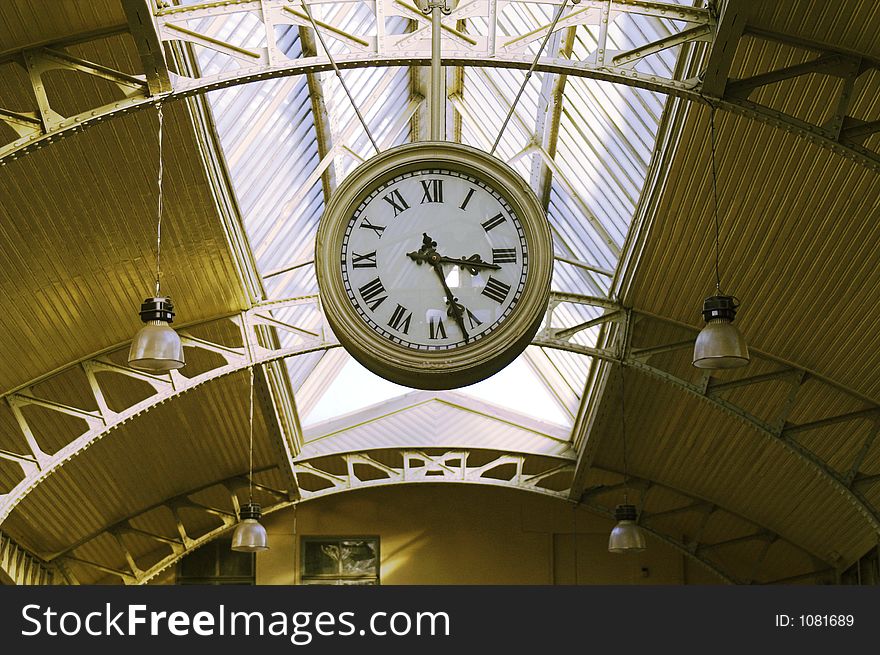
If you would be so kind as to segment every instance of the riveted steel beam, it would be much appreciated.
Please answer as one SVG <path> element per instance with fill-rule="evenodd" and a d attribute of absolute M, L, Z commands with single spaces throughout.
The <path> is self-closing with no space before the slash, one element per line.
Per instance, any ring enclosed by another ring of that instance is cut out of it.
<path fill-rule="evenodd" d="M 524 454 L 499 452 L 494 458 L 477 466 L 468 466 L 468 450 L 454 450 L 439 454 L 427 454 L 423 451 L 402 449 L 398 453 L 399 466 L 390 466 L 375 459 L 368 453 L 343 453 L 334 457 L 344 461 L 344 473 L 328 473 L 309 461 L 296 462 L 300 472 L 318 476 L 332 486 L 304 496 L 299 502 L 321 498 L 325 496 L 378 486 L 425 483 L 445 483 L 499 486 L 565 499 L 568 490 L 558 492 L 540 488 L 540 483 L 553 475 L 572 472 L 571 460 L 560 459 L 558 464 L 536 474 L 524 474 L 524 464 L 529 456 Z M 124 570 L 114 564 L 86 561 L 73 554 L 76 548 L 99 536 L 101 532 L 91 535 L 68 550 L 55 556 L 53 561 L 66 564 L 75 563 L 118 577 L 127 584 L 144 584 L 197 548 L 231 530 L 236 523 L 228 512 L 206 508 L 189 501 L 189 497 L 208 487 L 201 487 L 148 508 L 144 513 L 165 505 L 172 509 L 181 504 L 194 509 L 212 510 L 220 513 L 222 525 L 196 538 L 188 537 L 182 527 L 182 539 L 170 539 L 142 531 L 136 533 L 155 541 L 170 552 L 150 568 L 142 570 L 132 563 Z M 655 527 L 644 527 L 656 538 L 709 569 L 726 582 L 737 582 L 736 578 L 712 561 L 689 549 L 674 537 Z M 268 490 L 275 500 L 264 505 L 263 514 L 267 515 L 298 504 L 285 498 L 279 490 Z M 231 507 L 239 502 L 234 490 L 244 483 L 244 476 L 236 477 L 213 483 L 209 487 L 222 486 L 229 488 Z M 613 517 L 613 510 L 596 502 L 587 502 L 579 505 L 601 516 Z M 136 515 L 106 529 L 119 534 L 132 531 L 130 524 Z M 510 472 L 503 478 L 492 477 L 493 471 L 510 464 Z M 381 475 L 381 479 L 362 479 L 357 473 L 365 468 L 370 470 L 370 477 Z M 133 562 L 134 558 L 130 552 L 124 552 L 126 561 Z"/>
<path fill-rule="evenodd" d="M 52 556 L 52 561 L 69 566 L 72 562 L 120 578 L 125 584 L 144 584 L 190 552 L 235 527 L 239 500 L 235 490 L 246 487 L 246 476 L 242 474 L 201 487 L 158 503 L 113 525 L 85 537 L 65 550 Z M 290 500 L 285 492 L 256 484 L 255 488 L 274 499 L 263 507 L 263 514 L 267 515 L 301 502 L 339 493 L 393 484 L 446 483 L 499 486 L 562 499 L 568 497 L 567 489 L 557 490 L 542 485 L 551 477 L 570 474 L 573 469 L 572 460 L 562 457 L 550 457 L 557 462 L 539 472 L 527 472 L 527 464 L 537 456 L 515 452 L 498 452 L 487 462 L 482 459 L 479 465 L 468 465 L 469 450 L 454 450 L 439 454 L 410 449 L 399 449 L 400 466 L 390 466 L 379 461 L 368 452 L 345 453 L 331 456 L 344 462 L 345 474 L 330 473 L 320 468 L 329 456 L 320 457 L 314 462 L 305 460 L 295 462 L 298 475 L 308 474 L 330 483 L 329 487 L 310 491 L 303 489 L 300 501 Z M 117 535 L 133 532 L 154 541 L 169 552 L 159 562 L 144 570 L 135 565 L 135 558 L 117 537 L 121 552 L 127 564 L 124 570 L 114 564 L 84 560 L 75 554 L 76 550 L 105 532 Z M 131 523 L 140 515 L 165 506 L 178 517 L 179 539 L 172 539 L 132 528 Z M 221 520 L 220 526 L 198 537 L 190 536 L 176 511 L 182 507 L 212 514 Z M 216 486 L 225 486 L 230 493 L 229 505 L 236 511 L 206 506 L 190 500 L 197 492 Z M 276 469 L 272 466 L 261 469 L 256 473 Z M 536 459 L 546 460 L 548 456 L 541 456 Z M 370 475 L 365 477 L 364 470 L 369 470 Z"/>
<path fill-rule="evenodd" d="M 188 348 L 201 348 L 219 354 L 225 362 L 219 367 L 188 380 L 177 374 L 154 376 L 114 364 L 102 356 L 77 363 L 84 371 L 98 410 L 88 411 L 42 399 L 30 389 L 49 375 L 6 395 L 6 402 L 18 410 L 31 404 L 38 404 L 46 410 L 64 413 L 77 412 L 89 421 L 88 430 L 53 456 L 49 456 L 39 448 L 40 434 L 34 434 L 24 416 L 19 420 L 24 440 L 30 444 L 29 452 L 0 452 L 0 456 L 20 464 L 25 478 L 9 493 L 0 498 L 3 519 L 33 489 L 70 459 L 128 420 L 189 389 L 248 367 L 337 346 L 327 337 L 315 296 L 262 304 L 242 314 L 224 317 L 244 326 L 256 345 L 250 350 L 211 343 L 188 334 L 186 327 L 180 331 Z M 796 455 L 845 497 L 866 519 L 873 530 L 877 530 L 878 511 L 861 492 L 872 479 L 857 470 L 863 456 L 854 460 L 855 466 L 845 474 L 836 471 L 814 453 L 776 429 L 775 425 L 759 419 L 745 408 L 714 394 L 708 377 L 703 385 L 684 380 L 652 364 L 644 349 L 637 352 L 633 350 L 626 335 L 638 318 L 659 320 L 696 332 L 696 328 L 624 308 L 609 299 L 554 292 L 548 313 L 563 303 L 590 305 L 617 318 L 602 325 L 609 332 L 605 344 L 587 345 L 577 341 L 583 331 L 560 331 L 548 327 L 538 334 L 533 343 L 538 346 L 567 350 L 597 358 L 596 375 L 601 375 L 601 367 L 620 363 L 684 391 L 735 417 Z M 101 391 L 101 383 L 95 374 L 111 372 L 136 378 L 151 385 L 157 393 L 142 402 L 118 412 L 109 409 Z M 870 405 L 870 401 L 816 374 L 752 349 L 753 356 L 780 365 L 780 375 L 801 371 L 801 376 L 809 375 L 812 382 L 828 386 L 830 390 Z M 261 345 L 255 331 L 261 325 L 284 331 L 290 339 L 283 348 Z M 272 312 L 295 306 L 306 306 L 315 312 L 301 325 L 295 325 Z M 583 404 L 584 415 L 578 417 L 578 424 L 584 425 L 581 436 L 574 444 L 576 448 L 585 447 L 584 435 L 590 435 L 589 411 L 594 411 L 599 403 L 592 401 Z M 861 421 L 874 417 L 876 404 L 862 411 L 816 420 L 837 423 L 848 420 Z M 578 481 L 589 469 L 590 459 L 581 457 L 577 466 L 571 464 L 574 477 L 569 493 L 579 498 Z M 297 476 L 311 465 L 306 462 L 296 462 L 294 472 Z M 761 384 L 776 376 L 754 376 L 749 384 Z"/>
<path fill-rule="evenodd" d="M 555 52 L 538 60 L 536 71 L 592 78 L 645 89 L 700 102 L 712 102 L 715 106 L 782 128 L 875 170 L 880 170 L 880 154 L 862 146 L 862 138 L 844 129 L 856 120 L 845 112 L 854 103 L 853 84 L 845 83 L 832 125 L 815 125 L 733 94 L 714 96 L 712 92 L 722 87 L 723 71 L 739 25 L 727 29 L 723 20 L 718 30 L 710 11 L 662 2 L 635 0 L 609 2 L 586 1 L 556 24 L 558 30 L 587 26 L 600 29 L 603 17 L 612 21 L 621 14 L 636 14 L 680 21 L 684 24 L 678 33 L 638 45 L 628 53 L 613 53 L 602 47 L 586 61 L 576 61 Z M 19 138 L 0 147 L 0 165 L 71 132 L 80 130 L 117 115 L 143 108 L 159 98 L 178 98 L 245 83 L 291 75 L 310 74 L 332 69 L 325 54 L 291 59 L 281 54 L 270 37 L 266 48 L 255 48 L 197 32 L 186 25 L 202 17 L 221 22 L 245 11 L 260 19 L 268 36 L 274 35 L 276 26 L 304 24 L 294 9 L 279 0 L 259 0 L 177 6 L 158 10 L 153 17 L 158 37 L 162 43 L 182 42 L 223 53 L 242 64 L 234 69 L 198 78 L 169 74 L 171 86 L 168 92 L 149 55 L 144 61 L 145 73 L 136 80 L 124 99 L 71 116 L 55 114 L 39 78 L 39 70 L 31 68 L 31 92 L 36 100 L 33 112 L 0 112 L 0 119 L 19 133 Z M 495 26 L 498 14 L 495 1 L 463 3 L 443 20 L 444 66 L 485 66 L 527 69 L 532 65 L 531 43 L 542 38 L 549 26 L 537 24 L 522 34 L 500 37 Z M 323 23 L 317 25 L 323 36 L 343 42 L 349 50 L 336 56 L 339 69 L 382 66 L 427 66 L 430 62 L 430 40 L 425 29 L 401 35 L 352 34 L 339 26 Z M 667 78 L 633 69 L 632 62 L 666 47 L 716 39 L 726 40 L 724 52 L 710 50 L 707 89 L 700 77 L 685 79 Z M 460 19 L 479 16 L 488 23 L 488 36 L 463 35 L 454 27 Z M 396 0 L 380 0 L 372 5 L 384 16 L 410 16 L 411 7 Z M 860 56 L 857 69 L 848 69 L 846 80 L 878 65 L 875 61 Z M 85 63 L 80 72 L 118 77 L 125 74 Z M 811 48 L 822 57 L 843 56 L 821 44 L 799 44 Z M 747 29 L 749 35 L 784 42 L 788 37 Z M 36 127 L 29 119 L 36 115 L 42 120 Z M 25 60 L 42 50 L 23 54 Z"/>
<path fill-rule="evenodd" d="M 162 43 L 158 34 L 149 0 L 122 0 L 122 5 L 128 22 L 129 30 L 136 44 L 147 83 L 148 91 L 151 95 L 170 92 L 172 87 Z"/>
<path fill-rule="evenodd" d="M 153 375 L 115 364 L 103 356 L 76 363 L 85 372 L 88 388 L 99 410 L 88 411 L 47 401 L 26 387 L 5 395 L 4 399 L 12 409 L 30 451 L 25 453 L 9 453 L 8 458 L 20 464 L 24 477 L 10 492 L 0 495 L 0 523 L 4 520 L 19 502 L 38 485 L 58 470 L 68 461 L 126 422 L 175 397 L 208 382 L 250 367 L 267 364 L 300 354 L 325 350 L 338 345 L 325 326 L 319 310 L 317 296 L 306 297 L 263 303 L 250 310 L 225 318 L 238 324 L 244 335 L 244 342 L 239 348 L 211 342 L 190 335 L 185 328 L 179 330 L 184 347 L 204 350 L 220 355 L 222 363 L 214 368 L 187 379 L 177 370 L 165 375 Z M 31 405 L 66 414 L 74 414 L 85 420 L 87 429 L 51 456 L 43 452 L 39 445 L 39 435 L 35 434 L 21 409 Z M 138 379 L 150 385 L 155 390 L 151 396 L 120 411 L 110 411 L 102 390 L 102 381 L 96 376 L 100 373 L 113 373 Z M 296 325 L 277 319 L 272 313 L 291 308 L 304 308 L 309 311 L 302 314 L 304 325 Z M 284 339 L 266 341 L 258 336 L 266 327 L 285 332 Z M 296 437 L 289 435 L 283 439 L 293 453 L 296 448 Z M 296 494 L 294 486 L 290 493 Z"/>
<path fill-rule="evenodd" d="M 806 550 L 801 546 L 778 534 L 766 526 L 714 502 L 670 485 L 636 475 L 627 474 L 629 488 L 643 490 L 653 487 L 662 488 L 684 499 L 687 504 L 671 509 L 648 513 L 639 511 L 639 523 L 644 526 L 658 519 L 690 512 L 703 514 L 701 521 L 695 534 L 691 535 L 685 544 L 690 551 L 696 553 L 702 548 L 712 547 L 702 543 L 702 536 L 711 518 L 718 513 L 723 513 L 734 517 L 739 521 L 749 524 L 754 527 L 754 532 L 769 536 L 767 542 L 781 541 L 802 552 L 823 567 L 832 567 L 831 563 Z M 591 495 L 624 488 L 623 482 L 622 484 L 591 488 Z M 621 471 L 605 467 L 593 467 L 598 470 L 624 477 Z M 755 570 L 747 579 L 754 580 Z"/>
<path fill-rule="evenodd" d="M 7 584 L 22 585 L 44 585 L 55 584 L 57 577 L 51 568 L 42 561 L 21 547 L 7 535 L 0 533 L 0 580 Z"/>
<path fill-rule="evenodd" d="M 792 438 L 796 433 L 851 421 L 875 420 L 880 410 L 880 405 L 817 374 L 751 349 L 754 357 L 764 359 L 780 367 L 776 373 L 756 376 L 749 382 L 735 385 L 761 384 L 777 377 L 790 379 L 793 388 L 775 421 L 767 422 L 743 406 L 720 396 L 718 386 L 713 389 L 710 376 L 705 376 L 701 384 L 692 382 L 650 363 L 651 355 L 682 349 L 692 341 L 682 341 L 637 349 L 631 347 L 629 335 L 636 318 L 653 319 L 696 333 L 698 328 L 645 313 L 630 310 L 622 327 L 609 335 L 609 339 L 595 345 L 582 344 L 565 338 L 565 331 L 545 329 L 537 334 L 532 344 L 579 353 L 628 367 L 675 387 L 742 421 L 760 434 L 786 449 L 815 471 L 849 502 L 866 520 L 872 531 L 880 533 L 880 510 L 863 494 L 861 486 L 852 482 L 859 480 L 858 471 L 839 472 L 811 450 Z M 796 403 L 798 389 L 807 377 L 815 383 L 823 384 L 832 392 L 854 399 L 868 406 L 858 411 L 827 417 L 796 426 L 785 424 L 785 418 Z M 576 447 L 589 439 L 590 428 L 589 416 L 596 411 L 594 399 L 583 406 L 573 432 Z M 606 300 L 593 300 L 586 296 L 578 297 L 572 294 L 553 294 L 550 302 L 596 303 L 595 306 L 613 310 L 615 305 Z M 578 481 L 582 479 L 592 460 L 581 453 L 573 489 L 578 490 Z"/>

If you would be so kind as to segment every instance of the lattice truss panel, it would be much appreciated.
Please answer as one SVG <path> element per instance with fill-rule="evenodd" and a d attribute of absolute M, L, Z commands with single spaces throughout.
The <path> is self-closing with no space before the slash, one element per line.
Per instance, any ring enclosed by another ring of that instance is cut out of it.
<path fill-rule="evenodd" d="M 613 519 L 615 505 L 621 501 L 623 491 L 628 490 L 638 509 L 640 526 L 655 538 L 698 562 L 729 584 L 781 584 L 809 580 L 816 582 L 834 582 L 835 571 L 831 565 L 783 538 L 771 530 L 714 503 L 648 479 L 630 475 L 626 485 L 620 472 L 594 467 L 590 474 L 589 483 L 581 498 L 582 505 L 600 515 Z M 764 572 L 768 567 L 778 570 L 780 559 L 787 565 L 782 569 L 793 572 L 783 578 L 770 579 Z"/>
<path fill-rule="evenodd" d="M 609 301 L 570 294 L 553 294 L 545 325 L 536 337 L 533 344 L 583 354 L 600 360 L 617 363 L 669 385 L 741 421 L 758 435 L 781 447 L 827 483 L 829 488 L 847 500 L 861 515 L 872 533 L 880 533 L 880 450 L 875 444 L 880 428 L 880 407 L 869 399 L 811 372 L 751 348 L 752 360 L 747 369 L 726 372 L 723 381 L 713 377 L 711 371 L 699 371 L 690 365 L 696 328 L 619 306 Z M 590 423 L 589 412 L 582 410 L 574 427 L 573 442 L 581 453 L 573 490 L 576 497 L 583 489 L 580 478 L 592 462 L 587 442 Z M 596 315 L 576 325 L 555 323 L 559 307 L 578 305 L 590 308 Z M 584 332 L 594 332 L 585 340 L 598 345 L 583 345 Z M 587 401 L 582 409 L 591 407 Z"/>
<path fill-rule="evenodd" d="M 261 366 L 288 357 L 327 349 L 338 344 L 324 323 L 316 295 L 260 305 L 239 314 L 186 327 L 180 330 L 188 366 L 165 375 L 146 374 L 127 366 L 127 348 L 116 348 L 98 356 L 75 364 L 26 387 L 5 395 L 0 413 L 0 524 L 31 490 L 61 468 L 65 463 L 126 422 L 175 397 L 206 383 L 252 366 Z"/>
<path fill-rule="evenodd" d="M 585 31 L 585 41 L 596 44 L 585 57 L 577 59 L 554 52 L 542 56 L 537 69 L 605 80 L 698 100 L 713 98 L 720 107 L 776 125 L 880 171 L 880 122 L 873 99 L 880 88 L 879 63 L 860 55 L 747 27 L 744 17 L 747 3 L 727 2 L 732 9 L 715 18 L 709 10 L 647 0 L 606 1 L 584 0 L 568 9 L 556 28 Z M 145 0 L 124 0 L 141 65 L 139 75 L 121 71 L 108 62 L 96 62 L 79 55 L 79 44 L 58 43 L 5 55 L 0 70 L 10 88 L 3 97 L 0 117 L 10 141 L 0 148 L 0 162 L 52 141 L 55 137 L 166 97 L 184 96 L 232 85 L 280 76 L 329 70 L 330 64 L 325 52 L 292 59 L 277 46 L 278 27 L 310 25 L 301 4 L 279 0 L 233 0 L 158 8 Z M 392 0 L 362 3 L 358 0 L 312 1 L 320 32 L 336 53 L 340 67 L 425 65 L 429 58 L 430 42 L 427 18 L 410 1 Z M 522 1 L 473 0 L 460 2 L 443 21 L 444 62 L 451 65 L 527 68 L 549 26 L 545 12 L 534 12 L 535 24 L 519 34 L 501 36 L 497 25 L 510 6 L 536 4 Z M 196 78 L 168 71 L 163 45 L 182 42 L 198 49 L 208 49 L 226 56 L 231 64 L 211 74 Z M 608 48 L 608 33 L 622 17 L 655 17 L 669 22 L 673 34 L 620 51 Z M 659 76 L 645 65 L 654 54 L 693 46 L 710 48 L 704 71 L 688 79 Z M 796 79 L 807 93 L 833 94 L 828 115 L 805 117 L 779 107 L 772 85 Z M 347 3 L 360 3 L 374 13 L 373 31 L 355 33 L 321 20 L 322 5 Z M 90 97 L 92 107 L 64 113 L 64 91 L 50 74 L 59 71 L 101 81 L 102 91 Z M 778 65 L 770 70 L 748 70 L 748 64 L 736 65 L 741 78 L 728 81 L 735 54 L 744 37 L 765 42 L 779 53 Z M 246 11 L 258 28 L 248 32 L 244 42 L 229 41 L 224 23 Z M 385 18 L 402 17 L 412 21 L 413 31 L 403 34 L 385 33 Z"/>
<path fill-rule="evenodd" d="M 255 473 L 255 496 L 267 514 L 327 495 L 390 484 L 467 484 L 501 486 L 565 499 L 574 468 L 572 459 L 484 450 L 385 449 L 362 452 L 337 454 L 295 463 L 297 474 L 303 485 L 301 501 L 291 501 L 277 483 L 282 479 L 276 467 L 265 468 Z M 90 536 L 62 552 L 50 555 L 50 565 L 69 583 L 117 580 L 129 585 L 149 582 L 192 550 L 234 528 L 236 514 L 247 493 L 247 478 L 241 475 L 164 501 L 134 516 L 128 517 L 99 534 Z M 799 548 L 766 529 L 710 503 L 647 480 L 632 478 L 629 486 L 640 496 L 642 526 L 655 538 L 706 568 L 727 583 L 755 583 L 760 577 L 760 568 L 773 549 L 810 572 L 784 580 L 828 576 L 829 568 Z M 620 474 L 598 470 L 593 473 L 594 484 L 584 493 L 582 503 L 589 511 L 611 518 L 622 487 Z M 690 540 L 682 541 L 675 519 L 690 513 L 698 517 L 701 528 Z M 716 522 L 733 519 L 736 525 L 721 532 L 712 529 Z M 760 544 L 758 557 L 752 558 L 753 543 Z"/>
<path fill-rule="evenodd" d="M 689 360 L 696 328 L 640 313 L 601 298 L 554 293 L 535 345 L 604 363 L 620 363 L 740 420 L 758 436 L 782 447 L 856 509 L 872 533 L 880 532 L 880 449 L 874 446 L 880 427 L 880 406 L 811 373 L 754 350 L 748 372 L 729 372 L 722 382 L 692 368 Z M 33 489 L 78 454 L 128 420 L 196 386 L 245 368 L 336 346 L 322 320 L 315 296 L 278 302 L 181 330 L 189 361 L 186 375 L 150 376 L 126 368 L 124 348 L 76 364 L 6 396 L 0 454 L 3 518 Z M 265 473 L 262 503 L 276 509 L 291 503 L 349 489 L 414 482 L 465 482 L 505 486 L 586 503 L 599 513 L 611 513 L 618 486 L 594 483 L 589 431 L 591 399 L 587 396 L 571 434 L 578 458 L 471 450 L 395 450 L 344 454 L 292 462 L 289 473 L 282 462 Z M 187 550 L 233 526 L 236 506 L 228 492 L 226 505 L 199 505 L 193 494 L 162 504 L 178 514 L 172 533 L 121 525 L 93 537 L 102 542 L 102 558 L 91 557 L 85 543 L 49 557 L 107 572 L 128 582 L 146 581 Z M 699 531 L 688 543 L 649 520 L 650 511 L 642 516 L 645 525 L 674 547 L 706 564 L 726 580 L 738 582 L 759 580 L 759 574 L 734 566 L 730 571 L 703 554 L 723 550 L 720 540 L 700 549 Z M 122 527 L 142 540 L 160 541 L 172 550 L 150 564 L 140 560 L 144 544 L 124 557 L 125 566 L 106 564 L 107 539 L 119 539 Z M 769 528 L 758 526 L 728 544 L 785 541 Z M 185 526 L 185 514 L 210 515 L 215 524 L 202 534 Z M 795 577 L 822 578 L 839 563 L 820 560 Z M 135 381 L 148 392 L 127 405 L 119 405 L 126 382 Z M 71 404 L 70 381 L 81 379 L 80 402 Z M 238 490 L 243 477 L 222 483 Z M 63 571 L 71 581 L 77 579 L 76 567 Z M 52 389 L 66 388 L 66 403 Z M 747 566 L 759 568 L 764 556 Z M 643 491 L 664 485 L 652 482 Z"/>
<path fill-rule="evenodd" d="M 248 486 L 246 476 L 242 475 L 172 498 L 109 527 L 106 531 L 87 537 L 63 552 L 47 556 L 68 582 L 92 581 L 110 574 L 127 584 L 145 583 L 192 550 L 232 528 L 241 503 L 246 502 Z M 574 464 L 570 459 L 526 454 L 465 450 L 445 451 L 392 449 L 332 455 L 294 463 L 300 483 L 301 502 L 337 493 L 382 485 L 408 483 L 463 483 L 501 486 L 566 498 Z M 281 487 L 279 468 L 273 467 L 255 472 L 255 498 L 263 505 L 264 515 L 295 504 Z"/>

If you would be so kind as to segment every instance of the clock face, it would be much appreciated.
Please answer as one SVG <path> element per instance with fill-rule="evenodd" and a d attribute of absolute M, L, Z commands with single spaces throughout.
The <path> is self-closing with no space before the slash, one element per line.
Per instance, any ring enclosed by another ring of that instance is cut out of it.
<path fill-rule="evenodd" d="M 352 213 L 345 227 L 340 254 L 342 281 L 349 302 L 364 323 L 381 338 L 413 351 L 449 351 L 481 341 L 500 327 L 515 309 L 522 296 L 529 268 L 529 248 L 520 218 L 498 190 L 472 174 L 434 167 L 406 172 L 374 186 Z"/>
<path fill-rule="evenodd" d="M 543 321 L 548 302 L 554 255 L 549 227 L 538 199 L 523 178 L 501 160 L 467 145 L 445 142 L 416 142 L 387 149 L 359 166 L 335 189 L 319 225 L 316 240 L 315 265 L 322 305 L 328 326 L 346 350 L 365 367 L 390 381 L 421 389 L 454 389 L 485 379 L 507 365 L 527 347 Z"/>

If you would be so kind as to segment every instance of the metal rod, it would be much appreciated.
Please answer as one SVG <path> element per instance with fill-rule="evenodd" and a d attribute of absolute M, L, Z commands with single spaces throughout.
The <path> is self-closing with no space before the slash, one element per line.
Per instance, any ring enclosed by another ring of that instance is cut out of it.
<path fill-rule="evenodd" d="M 431 108 L 430 137 L 432 141 L 440 141 L 445 140 L 445 70 L 441 64 L 441 14 L 442 8 L 439 1 L 434 1 L 427 6 L 431 9 L 432 29 L 431 89 Z"/>
<path fill-rule="evenodd" d="M 716 168 L 716 144 L 715 115 L 716 109 L 714 103 L 710 107 L 710 134 L 711 156 L 711 169 L 713 200 L 713 206 L 715 233 L 715 257 L 714 261 L 716 281 L 716 292 L 721 296 L 720 275 L 720 268 L 719 264 L 720 256 L 720 225 L 718 211 L 717 175 Z"/>
<path fill-rule="evenodd" d="M 157 214 L 157 232 L 156 265 L 155 294 L 156 298 L 160 296 L 160 273 L 161 251 L 161 234 L 163 207 L 163 109 L 161 103 L 157 103 L 158 133 L 158 170 L 157 179 L 158 191 Z"/>
<path fill-rule="evenodd" d="M 254 371 L 253 366 L 248 367 L 249 373 L 249 414 L 248 418 L 249 426 L 249 472 L 248 476 L 249 498 L 249 504 L 253 504 L 253 480 L 254 470 L 253 459 L 254 437 Z"/>
<path fill-rule="evenodd" d="M 301 4 L 320 42 L 322 47 L 326 53 L 332 67 L 358 118 L 376 153 L 379 154 L 380 150 L 375 140 L 348 87 L 345 82 L 337 65 L 312 15 L 308 5 L 305 0 L 301 0 Z"/>
<path fill-rule="evenodd" d="M 545 49 L 550 37 L 555 30 L 557 24 L 567 4 L 568 0 L 563 0 L 548 30 L 543 39 L 541 44 L 517 94 L 514 99 L 501 127 L 489 154 L 494 154 L 506 127 L 510 120 L 520 99 L 537 64 Z M 576 5 L 581 0 L 573 0 Z"/>

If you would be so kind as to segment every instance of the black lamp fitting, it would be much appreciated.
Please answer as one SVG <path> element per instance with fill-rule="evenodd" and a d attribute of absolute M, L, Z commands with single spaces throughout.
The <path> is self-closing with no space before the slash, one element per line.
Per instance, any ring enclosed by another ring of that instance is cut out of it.
<path fill-rule="evenodd" d="M 257 503 L 249 503 L 244 505 L 240 509 L 239 516 L 240 520 L 253 519 L 258 521 L 261 517 L 261 506 Z"/>
<path fill-rule="evenodd" d="M 635 505 L 630 504 L 619 504 L 614 511 L 616 521 L 636 521 L 638 516 Z"/>
<path fill-rule="evenodd" d="M 703 306 L 702 313 L 705 323 L 715 319 L 725 319 L 729 321 L 733 321 L 736 314 L 736 310 L 739 305 L 738 301 L 735 297 L 722 295 L 716 295 L 705 299 Z"/>
<path fill-rule="evenodd" d="M 142 322 L 147 323 L 151 321 L 163 321 L 172 324 L 174 315 L 173 306 L 170 297 L 153 297 L 145 299 L 141 306 L 140 315 Z"/>

